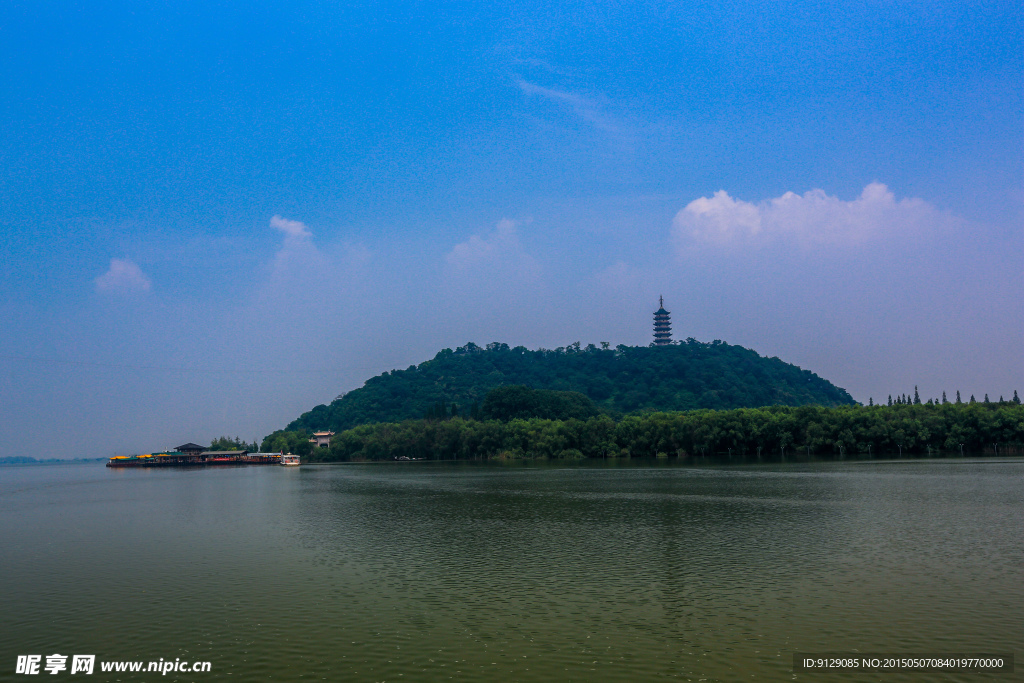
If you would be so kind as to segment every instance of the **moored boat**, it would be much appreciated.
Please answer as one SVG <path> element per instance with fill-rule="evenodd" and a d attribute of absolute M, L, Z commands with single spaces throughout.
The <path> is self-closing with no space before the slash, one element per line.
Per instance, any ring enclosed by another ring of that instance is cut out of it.
<path fill-rule="evenodd" d="M 280 465 L 285 466 L 297 466 L 301 464 L 299 455 L 291 454 L 282 454 L 280 457 Z"/>

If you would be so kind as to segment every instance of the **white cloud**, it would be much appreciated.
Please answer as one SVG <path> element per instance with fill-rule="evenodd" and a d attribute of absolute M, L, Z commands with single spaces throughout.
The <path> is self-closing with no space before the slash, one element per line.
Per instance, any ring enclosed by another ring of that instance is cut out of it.
<path fill-rule="evenodd" d="M 276 288 L 296 287 L 320 291 L 321 286 L 354 272 L 361 272 L 372 259 L 373 253 L 362 244 L 335 244 L 320 248 L 312 239 L 312 234 L 304 223 L 274 215 L 270 221 L 270 226 L 284 233 L 284 238 L 270 265 L 270 279 L 267 284 Z"/>
<path fill-rule="evenodd" d="M 136 264 L 129 260 L 112 258 L 108 271 L 95 279 L 96 290 L 102 292 L 142 292 L 149 291 L 151 287 L 151 281 Z"/>
<path fill-rule="evenodd" d="M 518 239 L 517 222 L 509 219 L 502 219 L 497 225 L 495 231 L 487 236 L 473 235 L 465 242 L 457 244 L 446 256 L 446 264 L 456 271 L 464 271 L 479 267 L 490 267 L 503 265 L 513 261 L 528 261 L 535 267 L 533 260 L 523 252 Z"/>
<path fill-rule="evenodd" d="M 461 340 L 472 339 L 503 340 L 521 339 L 524 329 L 550 317 L 552 308 L 557 307 L 558 292 L 550 290 L 545 271 L 541 265 L 520 243 L 519 231 L 521 222 L 503 218 L 490 233 L 477 234 L 454 246 L 444 259 L 443 276 L 440 281 L 441 301 L 431 309 L 437 320 L 435 326 L 445 334 Z"/>
<path fill-rule="evenodd" d="M 568 121 L 580 121 L 594 131 L 605 144 L 620 158 L 631 159 L 635 153 L 637 134 L 634 126 L 626 119 L 609 113 L 610 106 L 606 98 L 589 96 L 566 90 L 544 87 L 518 77 L 514 83 L 527 98 L 539 98 L 555 105 L 557 110 L 569 110 L 574 118 L 564 120 L 563 130 L 572 130 L 575 126 Z M 539 120 L 543 121 L 549 117 L 541 115 Z"/>
<path fill-rule="evenodd" d="M 551 101 L 567 105 L 581 118 L 597 129 L 612 134 L 622 134 L 622 128 L 610 117 L 602 112 L 601 108 L 594 100 L 575 93 L 540 86 L 520 78 L 516 80 L 516 84 L 524 94 L 540 96 Z"/>
<path fill-rule="evenodd" d="M 272 263 L 272 282 L 279 286 L 284 280 L 305 280 L 322 277 L 329 261 L 311 240 L 312 234 L 304 223 L 274 215 L 269 222 L 271 227 L 284 233 L 284 240 Z"/>
<path fill-rule="evenodd" d="M 270 220 L 270 226 L 284 233 L 289 238 L 303 238 L 310 237 L 311 234 L 304 223 L 294 220 L 286 219 L 279 215 L 274 215 Z"/>
<path fill-rule="evenodd" d="M 761 212 L 758 207 L 750 203 L 733 199 L 725 190 L 719 190 L 710 198 L 700 198 L 691 202 L 675 216 L 673 223 L 674 230 L 707 241 L 729 242 L 755 235 L 761 231 L 762 225 Z"/>
<path fill-rule="evenodd" d="M 923 200 L 907 198 L 897 201 L 894 194 L 883 184 L 875 182 L 866 186 L 859 197 L 851 201 L 844 201 L 817 188 L 798 196 L 792 192 L 756 204 L 732 198 L 725 190 L 719 190 L 711 198 L 697 198 L 677 213 L 673 221 L 673 235 L 679 245 L 691 240 L 718 244 L 760 243 L 776 239 L 793 239 L 805 245 L 847 245 L 860 244 L 896 232 L 909 233 L 951 222 L 951 217 L 942 213 Z"/>

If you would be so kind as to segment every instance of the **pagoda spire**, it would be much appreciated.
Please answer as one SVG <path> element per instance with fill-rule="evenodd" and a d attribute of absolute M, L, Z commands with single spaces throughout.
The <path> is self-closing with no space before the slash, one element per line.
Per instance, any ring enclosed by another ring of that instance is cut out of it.
<path fill-rule="evenodd" d="M 671 344 L 671 328 L 670 315 L 669 311 L 665 310 L 663 302 L 663 296 L 659 296 L 659 308 L 654 315 L 654 344 L 658 346 L 662 346 Z"/>

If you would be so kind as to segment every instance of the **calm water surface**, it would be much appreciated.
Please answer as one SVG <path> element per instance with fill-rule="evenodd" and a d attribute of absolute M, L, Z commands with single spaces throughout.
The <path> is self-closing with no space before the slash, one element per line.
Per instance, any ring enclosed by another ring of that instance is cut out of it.
<path fill-rule="evenodd" d="M 793 651 L 925 652 L 1024 651 L 1024 461 L 947 460 L 726 467 L 628 464 L 514 466 L 417 463 L 189 470 L 109 470 L 100 464 L 0 467 L 0 680 L 34 680 L 13 674 L 17 654 L 96 654 L 99 660 L 209 660 L 211 674 L 40 676 L 39 680 L 608 681 L 662 680 L 1023 680 L 1017 674 L 792 673 Z"/>

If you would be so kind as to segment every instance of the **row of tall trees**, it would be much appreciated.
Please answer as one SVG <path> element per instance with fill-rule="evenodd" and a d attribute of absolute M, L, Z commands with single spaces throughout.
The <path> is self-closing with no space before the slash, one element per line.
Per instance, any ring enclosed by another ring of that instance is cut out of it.
<path fill-rule="evenodd" d="M 938 398 L 922 401 L 916 385 L 912 397 L 908 394 L 898 395 L 894 400 L 891 394 L 888 398 L 888 406 L 913 404 L 918 405 L 924 404 L 931 405 L 947 404 L 951 402 L 947 399 L 946 392 L 943 390 L 941 401 Z M 1011 401 L 1016 404 L 1021 405 L 1021 400 L 1018 393 L 1015 389 Z M 959 404 L 963 403 L 959 390 L 957 389 L 954 403 Z M 972 394 L 969 399 L 968 403 L 977 403 L 976 397 Z M 990 403 L 988 394 L 986 393 L 983 400 L 986 404 Z M 998 402 L 1003 404 L 1004 398 L 1000 395 Z M 869 399 L 869 406 L 874 405 L 873 399 Z"/>
<path fill-rule="evenodd" d="M 538 417 L 504 420 L 477 420 L 458 417 L 441 420 L 413 420 L 360 426 L 335 435 L 329 448 L 311 448 L 304 431 L 278 431 L 264 439 L 263 450 L 296 452 L 314 461 L 385 460 L 403 457 L 428 460 L 461 459 L 655 457 L 725 457 L 772 460 L 788 457 L 873 457 L 1020 452 L 1024 447 L 1024 406 L 1008 401 L 1000 403 L 922 404 L 823 407 L 811 406 L 630 414 L 617 421 L 606 415 L 558 420 Z"/>

